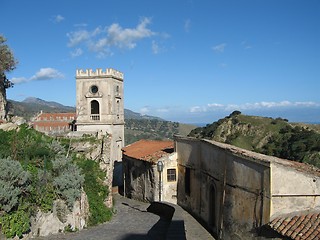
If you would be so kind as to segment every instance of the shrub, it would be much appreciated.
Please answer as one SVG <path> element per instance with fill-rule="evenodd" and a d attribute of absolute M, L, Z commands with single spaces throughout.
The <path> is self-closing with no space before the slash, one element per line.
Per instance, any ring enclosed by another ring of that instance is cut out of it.
<path fill-rule="evenodd" d="M 53 185 L 57 194 L 63 199 L 67 201 L 68 207 L 72 207 L 75 200 L 79 199 L 81 194 L 81 188 L 84 182 L 84 177 L 81 173 L 80 169 L 72 163 L 70 159 L 64 156 L 57 156 L 52 162 L 54 174 Z"/>
<path fill-rule="evenodd" d="M 5 216 L 0 217 L 0 223 L 2 226 L 2 231 L 6 236 L 8 238 L 12 238 L 16 236 L 20 237 L 21 238 L 23 234 L 28 232 L 30 229 L 30 224 L 29 215 L 28 211 L 25 211 L 25 209 L 20 209 L 16 211 L 9 214 L 3 215 Z"/>
<path fill-rule="evenodd" d="M 104 201 L 108 195 L 108 191 L 107 187 L 103 185 L 103 180 L 105 177 L 105 173 L 99 168 L 99 164 L 94 161 L 86 159 L 78 160 L 78 164 L 81 168 L 85 176 L 84 189 L 87 195 L 89 204 L 90 215 L 88 225 L 91 226 L 108 221 L 112 215 L 112 211 L 104 205 Z"/>
<path fill-rule="evenodd" d="M 18 161 L 7 159 L 0 159 L 0 210 L 5 210 L 3 211 L 8 212 L 16 206 L 18 202 L 19 195 L 21 195 L 22 191 L 27 189 L 28 184 L 29 174 L 25 171 L 23 169 Z"/>

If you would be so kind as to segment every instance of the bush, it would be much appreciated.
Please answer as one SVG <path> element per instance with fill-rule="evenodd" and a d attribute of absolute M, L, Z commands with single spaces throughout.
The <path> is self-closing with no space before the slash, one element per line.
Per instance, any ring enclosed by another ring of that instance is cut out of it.
<path fill-rule="evenodd" d="M 0 159 L 0 210 L 4 210 L 5 212 L 9 212 L 17 205 L 19 197 L 23 191 L 27 188 L 28 184 L 29 174 L 25 171 L 23 169 L 18 161 L 7 159 Z"/>
<path fill-rule="evenodd" d="M 30 232 L 30 223 L 29 216 L 28 212 L 25 209 L 21 209 L 16 211 L 9 214 L 3 215 L 5 216 L 0 217 L 0 223 L 2 226 L 2 231 L 8 239 L 17 236 L 21 238 L 23 234 L 28 232 L 29 230 Z"/>
<path fill-rule="evenodd" d="M 90 215 L 88 225 L 91 226 L 108 221 L 112 215 L 112 211 L 104 205 L 104 201 L 108 195 L 108 191 L 107 187 L 103 183 L 103 179 L 105 178 L 105 174 L 99 167 L 98 163 L 91 160 L 85 159 L 81 159 L 83 160 L 78 160 L 78 164 L 81 168 L 85 176 L 84 189 L 87 195 L 89 204 Z"/>
<path fill-rule="evenodd" d="M 73 204 L 76 200 L 80 198 L 81 192 L 81 188 L 84 182 L 84 177 L 81 173 L 80 169 L 72 163 L 70 159 L 64 156 L 58 156 L 52 161 L 53 169 L 55 176 L 53 180 L 53 185 L 55 188 L 56 192 L 61 198 L 67 202 L 69 208 L 72 208 Z"/>

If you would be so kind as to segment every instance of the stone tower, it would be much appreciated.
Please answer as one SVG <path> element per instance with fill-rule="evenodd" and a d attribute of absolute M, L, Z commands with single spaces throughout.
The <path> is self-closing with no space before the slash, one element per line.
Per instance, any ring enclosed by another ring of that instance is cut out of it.
<path fill-rule="evenodd" d="M 122 155 L 121 149 L 124 145 L 124 114 L 123 91 L 123 73 L 113 69 L 107 69 L 104 71 L 101 69 L 96 69 L 96 71 L 89 69 L 86 70 L 78 69 L 76 71 L 76 96 L 77 132 L 96 133 L 99 135 L 111 135 L 111 159 L 115 161 L 121 161 Z"/>

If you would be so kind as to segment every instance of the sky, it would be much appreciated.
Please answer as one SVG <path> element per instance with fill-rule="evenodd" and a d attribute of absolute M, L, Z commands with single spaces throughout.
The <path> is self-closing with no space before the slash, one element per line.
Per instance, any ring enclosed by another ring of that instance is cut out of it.
<path fill-rule="evenodd" d="M 14 87 L 7 90 L 7 98 L 21 102 L 28 97 L 34 97 L 49 101 L 53 101 L 69 106 L 76 106 L 75 79 L 76 69 L 112 68 L 124 73 L 124 107 L 133 111 L 183 123 L 212 123 L 236 110 L 240 111 L 244 114 L 271 117 L 282 117 L 294 122 L 320 122 L 320 0 L 155 0 L 92 0 L 88 1 L 62 0 L 1 0 L 0 34 L 4 35 L 18 62 L 16 69 L 6 75 L 14 83 Z"/>

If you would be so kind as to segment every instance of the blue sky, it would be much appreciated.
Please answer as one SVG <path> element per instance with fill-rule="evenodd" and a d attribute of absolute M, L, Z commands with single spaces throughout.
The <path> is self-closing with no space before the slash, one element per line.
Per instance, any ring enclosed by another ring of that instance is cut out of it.
<path fill-rule="evenodd" d="M 93 0 L 89 1 L 37 0 L 2 0 L 1 8 L 0 34 L 5 35 L 8 44 L 19 62 L 15 70 L 7 75 L 16 85 L 7 91 L 7 98 L 20 101 L 28 97 L 35 97 L 71 106 L 75 106 L 75 69 L 113 68 L 124 73 L 125 108 L 144 114 L 158 116 L 168 120 L 190 123 L 210 123 L 230 114 L 233 110 L 239 110 L 244 114 L 286 118 L 292 121 L 320 122 L 320 0 L 228 0 L 224 1 L 212 0 L 164 0 L 160 1 L 134 0 Z"/>

